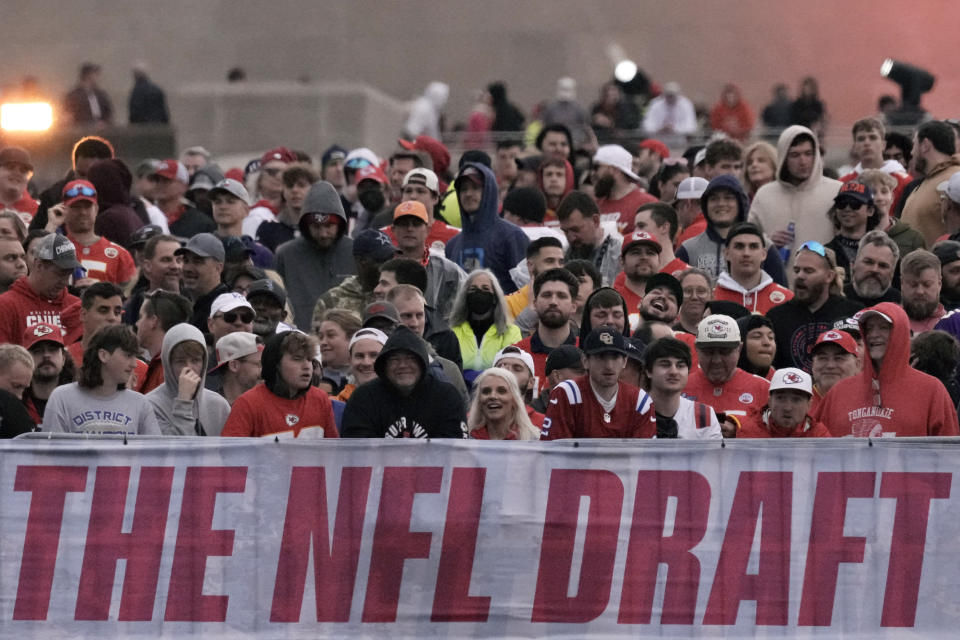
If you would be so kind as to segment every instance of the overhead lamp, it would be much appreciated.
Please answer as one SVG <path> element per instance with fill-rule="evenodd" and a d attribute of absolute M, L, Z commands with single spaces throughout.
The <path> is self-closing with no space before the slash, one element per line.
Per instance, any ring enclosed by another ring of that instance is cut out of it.
<path fill-rule="evenodd" d="M 6 131 L 46 131 L 52 126 L 53 118 L 53 111 L 51 105 L 45 102 L 30 102 L 28 103 L 7 103 L 0 105 L 0 128 Z"/>

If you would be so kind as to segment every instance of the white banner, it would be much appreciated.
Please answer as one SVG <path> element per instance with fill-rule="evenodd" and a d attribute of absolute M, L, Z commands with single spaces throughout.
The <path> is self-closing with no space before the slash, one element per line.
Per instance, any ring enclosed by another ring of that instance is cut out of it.
<path fill-rule="evenodd" d="M 303 638 L 332 637 L 611 638 L 644 635 L 675 637 L 955 638 L 960 621 L 960 497 L 952 485 L 960 464 L 955 439 L 700 442 L 572 441 L 549 443 L 450 441 L 339 441 L 315 442 L 171 438 L 122 441 L 21 440 L 0 445 L 0 633 L 4 638 L 103 637 Z"/>

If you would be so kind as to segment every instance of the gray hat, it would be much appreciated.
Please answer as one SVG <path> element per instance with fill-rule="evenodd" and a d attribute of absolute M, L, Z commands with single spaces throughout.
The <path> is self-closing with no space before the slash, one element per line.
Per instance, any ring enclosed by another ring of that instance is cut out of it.
<path fill-rule="evenodd" d="M 241 182 L 233 179 L 227 178 L 216 183 L 208 192 L 208 198 L 212 200 L 217 192 L 222 192 L 227 193 L 241 200 L 249 206 L 250 202 L 249 194 Z"/>
<path fill-rule="evenodd" d="M 176 250 L 175 255 L 182 255 L 186 253 L 191 253 L 204 258 L 212 258 L 221 263 L 225 262 L 225 252 L 223 244 L 221 240 L 211 233 L 199 233 L 194 236 L 187 242 L 186 246 Z"/>
<path fill-rule="evenodd" d="M 64 236 L 56 233 L 52 233 L 42 237 L 37 247 L 36 256 L 38 260 L 52 261 L 57 267 L 63 269 L 72 269 L 82 266 L 77 259 L 76 250 L 73 242 Z"/>
<path fill-rule="evenodd" d="M 248 299 L 256 295 L 265 295 L 272 298 L 282 307 L 286 304 L 287 296 L 284 288 L 269 278 L 267 278 L 251 282 L 248 286 L 246 295 Z"/>

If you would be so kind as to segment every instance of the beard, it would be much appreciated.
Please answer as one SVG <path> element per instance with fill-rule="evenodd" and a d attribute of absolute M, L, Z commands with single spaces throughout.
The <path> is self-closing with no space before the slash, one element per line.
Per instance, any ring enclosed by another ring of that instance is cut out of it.
<path fill-rule="evenodd" d="M 599 178 L 594 186 L 594 194 L 597 199 L 609 197 L 612 192 L 614 184 L 614 177 L 608 174 Z"/>
<path fill-rule="evenodd" d="M 939 301 L 935 299 L 931 301 L 925 300 L 910 300 L 904 299 L 902 304 L 905 311 L 910 319 L 920 321 L 932 317 L 938 306 Z"/>
<path fill-rule="evenodd" d="M 802 302 L 807 303 L 818 300 L 828 285 L 825 283 L 820 283 L 815 285 L 807 285 L 805 289 L 797 289 L 795 292 L 796 298 Z"/>
<path fill-rule="evenodd" d="M 577 259 L 592 260 L 595 249 L 595 247 L 591 245 L 577 241 L 570 244 L 567 261 Z"/>
<path fill-rule="evenodd" d="M 856 293 L 861 297 L 867 299 L 876 299 L 883 295 L 889 287 L 889 285 L 885 286 L 880 280 L 872 276 L 869 276 L 861 280 L 853 282 L 853 287 Z"/>
<path fill-rule="evenodd" d="M 569 318 L 563 316 L 561 312 L 557 310 L 548 310 L 539 316 L 539 320 L 546 328 L 555 329 L 563 327 L 569 322 Z"/>
<path fill-rule="evenodd" d="M 925 176 L 928 168 L 928 164 L 926 159 L 920 156 L 916 156 L 914 159 L 914 168 L 917 174 Z"/>

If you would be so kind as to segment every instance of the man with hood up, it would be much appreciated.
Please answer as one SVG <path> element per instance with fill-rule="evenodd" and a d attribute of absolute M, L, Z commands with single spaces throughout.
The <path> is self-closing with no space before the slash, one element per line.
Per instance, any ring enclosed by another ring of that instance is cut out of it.
<path fill-rule="evenodd" d="M 331 401 L 325 392 L 312 385 L 314 372 L 313 360 L 318 351 L 316 338 L 299 331 L 287 331 L 272 335 L 266 342 L 261 357 L 262 383 L 236 398 L 228 420 L 221 434 L 226 437 L 244 436 L 249 437 L 307 438 L 339 438 Z"/>
<path fill-rule="evenodd" d="M 811 130 L 798 124 L 784 130 L 779 138 L 777 147 L 779 163 L 775 180 L 761 187 L 754 196 L 749 213 L 749 221 L 759 226 L 763 232 L 771 238 L 774 246 L 790 250 L 786 266 L 787 273 L 791 273 L 796 251 L 799 244 L 808 241 L 815 241 L 825 244 L 831 240 L 835 232 L 827 214 L 842 183 L 823 176 L 823 163 L 817 139 Z M 776 276 L 768 271 L 779 284 L 787 284 L 777 280 Z"/>
<path fill-rule="evenodd" d="M 352 249 L 353 241 L 347 234 L 347 220 L 339 194 L 329 182 L 321 181 L 312 185 L 305 198 L 298 224 L 302 236 L 281 245 L 278 249 L 275 258 L 276 269 L 283 279 L 294 314 L 294 320 L 298 328 L 305 331 L 309 330 L 314 307 L 317 299 L 332 287 L 338 285 L 348 276 L 357 273 Z"/>
<path fill-rule="evenodd" d="M 707 222 L 706 230 L 701 234 L 683 242 L 676 252 L 676 257 L 692 266 L 705 270 L 715 278 L 727 267 L 724 252 L 727 236 L 735 225 L 746 221 L 749 204 L 748 198 L 737 178 L 722 173 L 711 180 L 700 199 L 701 207 Z M 783 263 L 775 246 L 771 245 L 766 252 L 762 268 L 777 284 L 786 285 L 787 281 Z"/>
<path fill-rule="evenodd" d="M 910 367 L 910 337 L 909 320 L 903 309 L 894 303 L 883 302 L 862 312 L 859 317 L 859 325 L 863 334 L 866 352 L 861 373 L 837 383 L 818 406 L 815 418 L 823 422 L 835 437 L 846 436 L 873 437 L 910 436 L 958 436 L 958 417 L 948 392 L 938 379 Z"/>
<path fill-rule="evenodd" d="M 409 116 L 404 128 L 407 135 L 412 139 L 421 135 L 427 135 L 438 139 L 441 133 L 440 126 L 442 111 L 447 102 L 449 95 L 449 86 L 443 82 L 435 81 L 427 85 L 425 92 L 412 103 Z"/>
<path fill-rule="evenodd" d="M 88 171 L 88 179 L 96 190 L 98 210 L 95 223 L 94 232 L 123 247 L 128 245 L 133 234 L 144 225 L 153 222 L 147 215 L 142 219 L 133 207 L 130 195 L 130 188 L 132 184 L 132 175 L 126 165 L 117 158 L 95 162 Z"/>
<path fill-rule="evenodd" d="M 519 227 L 501 218 L 498 214 L 499 199 L 497 182 L 491 169 L 481 163 L 467 162 L 454 183 L 461 213 L 462 231 L 447 242 L 445 250 L 447 258 L 456 263 L 469 273 L 476 268 L 488 268 L 495 274 L 505 294 L 513 293 L 517 288 L 510 275 L 510 269 L 524 259 L 529 239 Z"/>
<path fill-rule="evenodd" d="M 407 327 L 399 326 L 389 338 L 377 358 L 375 364 L 377 378 L 355 389 L 346 406 L 342 422 L 342 436 L 376 438 L 386 437 L 409 438 L 467 438 L 466 419 L 462 400 L 454 386 L 429 374 L 427 347 L 423 340 Z"/>
<path fill-rule="evenodd" d="M 165 435 L 178 435 L 219 436 L 230 413 L 230 406 L 224 398 L 215 392 L 203 388 L 209 363 L 203 334 L 195 327 L 186 322 L 170 327 L 163 339 L 161 353 L 165 382 L 146 395 L 154 410 L 161 432 Z"/>

